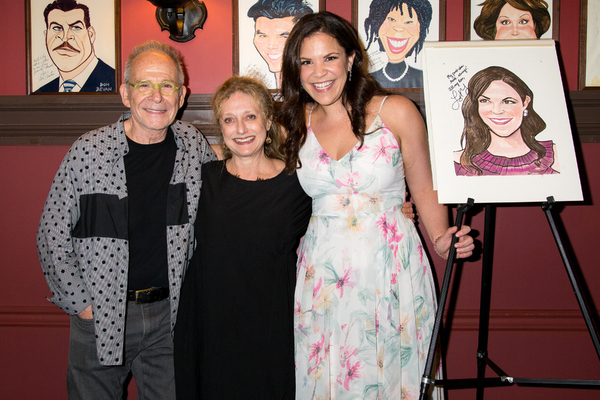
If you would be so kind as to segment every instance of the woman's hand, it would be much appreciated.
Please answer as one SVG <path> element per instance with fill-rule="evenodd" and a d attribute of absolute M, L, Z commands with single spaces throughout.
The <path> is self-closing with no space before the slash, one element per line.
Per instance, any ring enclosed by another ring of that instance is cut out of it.
<path fill-rule="evenodd" d="M 471 256 L 475 247 L 473 238 L 468 234 L 472 229 L 464 224 L 458 232 L 456 226 L 448 228 L 444 234 L 435 239 L 434 244 L 434 249 L 436 253 L 444 259 L 448 258 L 452 237 L 455 232 L 458 239 L 455 245 L 456 251 L 456 258 L 467 258 Z"/>

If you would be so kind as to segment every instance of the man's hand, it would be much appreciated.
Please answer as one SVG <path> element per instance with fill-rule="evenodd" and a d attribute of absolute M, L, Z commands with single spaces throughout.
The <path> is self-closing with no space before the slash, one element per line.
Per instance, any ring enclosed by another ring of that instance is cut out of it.
<path fill-rule="evenodd" d="M 408 201 L 403 204 L 401 210 L 405 217 L 413 222 L 415 222 L 415 217 L 416 215 L 414 211 L 414 207 L 412 203 Z"/>
<path fill-rule="evenodd" d="M 93 314 L 91 305 L 90 305 L 77 315 L 82 319 L 91 319 L 93 318 Z"/>

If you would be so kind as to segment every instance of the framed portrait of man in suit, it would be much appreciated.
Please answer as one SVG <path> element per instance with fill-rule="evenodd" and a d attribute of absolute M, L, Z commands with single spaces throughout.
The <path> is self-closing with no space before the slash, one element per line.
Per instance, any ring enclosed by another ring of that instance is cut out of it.
<path fill-rule="evenodd" d="M 57 93 L 65 94 L 80 93 L 117 93 L 119 84 L 119 46 L 118 42 L 119 16 L 118 2 L 114 0 L 101 1 L 85 0 L 28 0 L 26 4 L 27 26 L 27 46 L 28 94 Z"/>

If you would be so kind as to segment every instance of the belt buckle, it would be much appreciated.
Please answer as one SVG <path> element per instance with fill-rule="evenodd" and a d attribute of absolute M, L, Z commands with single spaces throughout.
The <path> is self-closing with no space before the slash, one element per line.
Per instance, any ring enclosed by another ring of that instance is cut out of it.
<path fill-rule="evenodd" d="M 137 304 L 141 304 L 139 301 L 139 296 L 142 295 L 146 294 L 146 293 L 151 291 L 153 289 L 151 288 L 147 288 L 149 289 L 136 290 L 135 293 L 135 303 Z"/>

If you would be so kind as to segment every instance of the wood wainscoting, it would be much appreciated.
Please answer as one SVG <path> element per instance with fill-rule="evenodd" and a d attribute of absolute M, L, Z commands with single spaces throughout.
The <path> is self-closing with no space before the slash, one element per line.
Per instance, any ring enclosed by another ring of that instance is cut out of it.
<path fill-rule="evenodd" d="M 50 95 L 14 96 L 0 96 L 0 145 L 71 145 L 77 137 L 88 131 L 116 122 L 125 109 L 119 95 L 55 94 Z M 569 92 L 567 99 L 575 140 L 580 143 L 600 143 L 600 90 L 584 90 Z M 190 122 L 200 129 L 211 143 L 217 143 L 219 139 L 218 127 L 214 123 L 210 103 L 213 94 L 196 94 L 189 96 L 186 103 L 178 115 L 179 119 Z M 415 102 L 422 112 L 424 110 L 423 91 L 410 91 L 403 94 Z"/>

